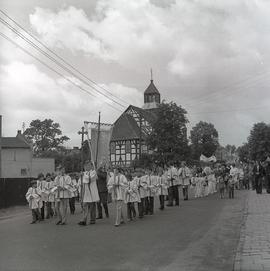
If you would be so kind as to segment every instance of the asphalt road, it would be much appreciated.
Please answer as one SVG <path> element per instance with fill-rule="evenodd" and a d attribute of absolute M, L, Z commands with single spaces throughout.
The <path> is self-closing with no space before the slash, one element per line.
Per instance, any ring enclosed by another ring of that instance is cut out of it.
<path fill-rule="evenodd" d="M 164 211 L 156 210 L 154 216 L 148 216 L 141 220 L 134 221 L 117 228 L 113 226 L 113 215 L 108 219 L 98 220 L 97 224 L 81 227 L 76 224 L 81 218 L 79 211 L 73 216 L 68 216 L 68 226 L 55 226 L 55 219 L 46 221 L 35 225 L 30 225 L 31 218 L 29 214 L 10 216 L 5 219 L 0 219 L 0 271 L 18 270 L 33 271 L 50 270 L 54 271 L 99 270 L 121 270 L 125 271 L 156 270 L 176 271 L 183 270 L 205 270 L 209 271 L 226 270 L 232 270 L 245 206 L 247 191 L 237 191 L 236 198 L 232 200 L 226 199 L 220 200 L 217 194 L 203 199 L 192 199 L 188 201 L 181 201 L 181 207 L 168 207 Z M 156 208 L 159 200 L 155 199 Z M 113 206 L 111 203 L 111 214 Z"/>

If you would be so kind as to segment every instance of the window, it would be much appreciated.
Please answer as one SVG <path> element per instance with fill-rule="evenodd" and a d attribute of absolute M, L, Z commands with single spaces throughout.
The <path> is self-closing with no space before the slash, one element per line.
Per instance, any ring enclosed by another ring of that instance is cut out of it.
<path fill-rule="evenodd" d="M 126 146 L 125 144 L 126 148 L 126 153 L 130 153 L 131 151 L 131 142 L 130 141 L 126 141 Z"/>
<path fill-rule="evenodd" d="M 116 152 L 116 146 L 114 142 L 111 142 L 111 146 L 110 144 L 111 148 L 111 154 L 115 154 Z"/>
<path fill-rule="evenodd" d="M 23 168 L 25 169 L 21 169 L 21 176 L 27 176 L 27 169 Z"/>

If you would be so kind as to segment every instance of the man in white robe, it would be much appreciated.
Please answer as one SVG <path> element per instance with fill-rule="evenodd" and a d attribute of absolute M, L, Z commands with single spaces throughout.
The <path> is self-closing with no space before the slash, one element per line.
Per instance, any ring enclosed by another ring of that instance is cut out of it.
<path fill-rule="evenodd" d="M 126 177 L 122 174 L 120 172 L 121 168 L 116 168 L 118 169 L 115 169 L 113 174 L 108 181 L 108 192 L 111 193 L 112 199 L 115 202 L 116 206 L 116 217 L 115 226 L 117 227 L 124 223 L 123 212 L 122 208 L 125 197 L 127 185 L 127 181 Z"/>
<path fill-rule="evenodd" d="M 65 173 L 65 169 L 63 166 L 59 166 L 58 169 L 58 174 L 55 179 L 54 182 L 54 189 L 52 189 L 52 192 L 56 191 L 56 206 L 57 214 L 59 219 L 56 225 L 66 225 L 66 219 L 69 202 L 71 186 L 71 177 L 66 174 Z"/>
<path fill-rule="evenodd" d="M 96 203 L 100 200 L 98 192 L 97 183 L 97 174 L 95 170 L 94 169 L 93 165 L 90 161 L 86 161 L 84 166 L 84 170 L 85 170 L 82 175 L 80 180 L 81 192 L 81 197 L 83 205 L 83 220 L 78 223 L 78 224 L 82 226 L 86 226 L 87 224 L 88 217 L 90 216 L 90 224 L 95 224 L 96 222 Z"/>
<path fill-rule="evenodd" d="M 190 184 L 191 176 L 191 172 L 189 168 L 187 167 L 185 162 L 183 161 L 181 164 L 181 168 L 179 170 L 179 177 L 181 181 L 182 185 L 183 193 L 184 200 L 188 200 L 188 189 Z"/>

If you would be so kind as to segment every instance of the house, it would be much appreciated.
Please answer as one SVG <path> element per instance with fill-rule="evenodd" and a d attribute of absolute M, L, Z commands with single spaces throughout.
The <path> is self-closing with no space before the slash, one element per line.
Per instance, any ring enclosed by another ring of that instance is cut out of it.
<path fill-rule="evenodd" d="M 54 163 L 54 159 L 50 158 L 34 158 L 31 145 L 21 133 L 19 130 L 16 137 L 2 137 L 1 143 L 2 147 L 1 154 L 1 178 L 9 179 L 26 178 L 36 178 L 39 172 L 45 174 L 49 172 L 54 172 L 55 168 Z"/>
<path fill-rule="evenodd" d="M 112 131 L 110 142 L 110 161 L 113 166 L 129 167 L 133 161 L 140 158 L 141 154 L 149 152 L 148 147 L 146 144 L 145 140 L 147 136 L 152 131 L 152 125 L 156 119 L 157 115 L 157 109 L 160 102 L 160 94 L 154 83 L 152 78 L 150 83 L 144 93 L 144 104 L 142 108 L 131 105 L 126 109 L 116 121 L 113 126 Z"/>

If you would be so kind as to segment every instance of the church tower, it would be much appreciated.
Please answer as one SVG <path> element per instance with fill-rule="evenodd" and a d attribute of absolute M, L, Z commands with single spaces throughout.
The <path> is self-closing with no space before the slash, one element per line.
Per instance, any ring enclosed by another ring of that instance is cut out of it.
<path fill-rule="evenodd" d="M 149 86 L 147 88 L 144 93 L 144 102 L 143 109 L 150 109 L 157 108 L 158 104 L 160 104 L 160 94 L 158 90 L 154 84 L 153 82 L 152 69 L 151 70 L 151 78 Z"/>

